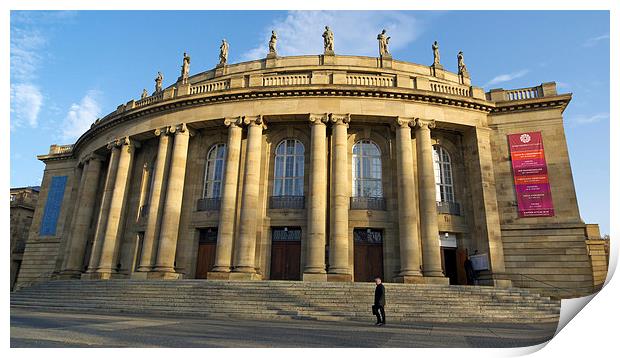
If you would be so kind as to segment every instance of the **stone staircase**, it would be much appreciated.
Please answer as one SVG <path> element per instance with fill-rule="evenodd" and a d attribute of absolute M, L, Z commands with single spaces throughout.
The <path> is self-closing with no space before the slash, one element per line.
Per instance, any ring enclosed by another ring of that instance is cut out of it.
<path fill-rule="evenodd" d="M 11 308 L 21 308 L 96 313 L 119 312 L 227 318 L 260 319 L 296 319 L 372 321 L 371 307 L 374 295 L 374 283 L 328 283 L 289 281 L 227 281 L 181 280 L 151 281 L 122 280 L 87 281 L 77 280 L 58 280 L 45 282 L 11 293 Z M 522 323 L 557 322 L 559 318 L 560 302 L 517 288 L 504 289 L 480 286 L 407 285 L 387 283 L 386 288 L 386 313 L 388 322 L 453 322 Z"/>

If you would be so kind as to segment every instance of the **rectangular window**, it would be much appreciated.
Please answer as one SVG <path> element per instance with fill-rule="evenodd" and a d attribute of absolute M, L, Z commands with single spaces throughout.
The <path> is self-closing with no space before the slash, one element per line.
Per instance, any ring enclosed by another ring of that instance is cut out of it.
<path fill-rule="evenodd" d="M 65 188 L 67 180 L 67 176 L 54 176 L 51 181 L 45 206 L 40 228 L 40 236 L 51 236 L 56 234 L 56 228 L 64 196 Z"/>

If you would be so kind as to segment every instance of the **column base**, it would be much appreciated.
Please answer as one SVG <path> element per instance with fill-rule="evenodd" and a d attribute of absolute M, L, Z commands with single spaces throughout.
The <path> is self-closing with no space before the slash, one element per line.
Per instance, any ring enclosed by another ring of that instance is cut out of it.
<path fill-rule="evenodd" d="M 328 278 L 326 277 L 329 276 L 325 273 L 303 273 L 302 278 L 303 281 L 320 282 L 327 282 Z"/>
<path fill-rule="evenodd" d="M 165 280 L 176 280 L 181 279 L 183 278 L 183 274 L 174 272 L 152 271 L 147 273 L 147 279 L 153 279 L 158 280 L 156 279 Z"/>
<path fill-rule="evenodd" d="M 52 276 L 53 281 L 54 280 L 68 280 L 81 279 L 82 273 L 83 272 L 77 271 L 65 271 L 56 274 Z"/>
<path fill-rule="evenodd" d="M 348 274 L 347 274 L 328 273 L 330 274 L 327 274 L 327 282 L 351 282 L 354 280 L 353 279 L 352 275 Z"/>
<path fill-rule="evenodd" d="M 225 272 L 211 271 L 207 273 L 207 280 L 230 280 L 230 278 L 231 272 Z"/>
<path fill-rule="evenodd" d="M 424 277 L 423 277 L 425 285 L 426 284 L 446 285 L 448 285 L 450 284 L 449 279 L 448 277 L 440 277 L 426 276 Z"/>
<path fill-rule="evenodd" d="M 84 280 L 108 280 L 112 278 L 112 273 L 110 272 L 88 272 L 81 275 L 81 279 Z"/>
<path fill-rule="evenodd" d="M 404 275 L 402 276 L 397 276 L 392 280 L 396 283 L 411 284 L 424 284 L 426 279 L 422 276 Z"/>
<path fill-rule="evenodd" d="M 237 280 L 241 281 L 248 280 L 262 280 L 262 276 L 256 273 L 242 272 L 231 272 L 230 271 L 228 280 Z"/>
<path fill-rule="evenodd" d="M 130 279 L 135 280 L 146 280 L 148 277 L 148 273 L 150 272 L 144 271 L 137 271 L 132 273 L 131 272 Z"/>
<path fill-rule="evenodd" d="M 479 285 L 499 287 L 503 288 L 507 288 L 512 287 L 512 281 L 505 274 L 497 273 L 493 273 L 489 271 L 483 271 L 478 274 L 477 283 Z"/>

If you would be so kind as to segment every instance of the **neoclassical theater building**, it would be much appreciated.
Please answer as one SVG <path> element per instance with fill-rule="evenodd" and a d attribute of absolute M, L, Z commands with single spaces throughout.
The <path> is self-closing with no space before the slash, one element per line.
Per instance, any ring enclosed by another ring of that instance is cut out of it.
<path fill-rule="evenodd" d="M 156 91 L 126 103 L 94 123 L 73 145 L 52 145 L 48 154 L 38 156 L 46 167 L 17 286 L 50 279 L 168 279 L 370 281 L 378 275 L 388 282 L 444 284 L 467 284 L 464 262 L 469 255 L 478 273 L 477 284 L 526 287 L 543 292 L 557 290 L 565 297 L 583 295 L 592 291 L 592 271 L 585 242 L 585 224 L 580 218 L 561 115 L 571 99 L 571 94 L 557 94 L 555 82 L 514 90 L 493 89 L 488 92 L 474 85 L 459 53 L 458 72 L 446 71 L 438 59 L 430 66 L 395 60 L 385 50 L 377 57 L 335 55 L 330 47 L 321 55 L 279 57 L 274 48 L 266 58 L 235 64 L 227 64 L 227 43 L 216 68 L 190 76 L 188 55 L 184 56 L 181 77 L 168 87 L 161 87 L 162 77 L 156 78 Z"/>

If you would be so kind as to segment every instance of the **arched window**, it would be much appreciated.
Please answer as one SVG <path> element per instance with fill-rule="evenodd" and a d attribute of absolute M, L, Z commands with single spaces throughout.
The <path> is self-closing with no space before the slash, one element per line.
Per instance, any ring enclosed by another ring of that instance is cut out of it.
<path fill-rule="evenodd" d="M 373 142 L 369 140 L 360 140 L 353 147 L 353 161 L 352 165 L 353 177 L 353 197 L 366 197 L 379 198 L 383 197 L 382 184 L 382 173 L 381 152 L 378 146 Z"/>
<path fill-rule="evenodd" d="M 215 144 L 210 149 L 207 156 L 207 163 L 205 172 L 203 198 L 220 198 L 222 193 L 222 184 L 224 172 L 226 153 L 226 144 Z"/>
<path fill-rule="evenodd" d="M 304 196 L 304 147 L 302 143 L 295 139 L 286 139 L 279 143 L 276 149 L 273 195 L 274 197 L 287 196 Z"/>
<path fill-rule="evenodd" d="M 434 171 L 436 187 L 436 202 L 455 202 L 454 196 L 451 160 L 450 156 L 447 150 L 441 146 L 435 144 L 433 147 Z"/>

